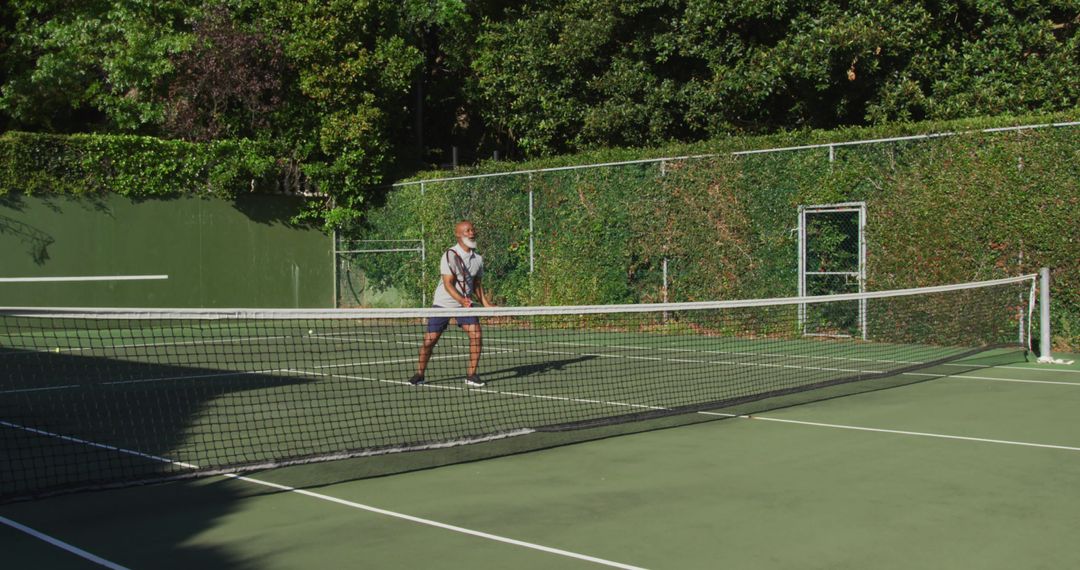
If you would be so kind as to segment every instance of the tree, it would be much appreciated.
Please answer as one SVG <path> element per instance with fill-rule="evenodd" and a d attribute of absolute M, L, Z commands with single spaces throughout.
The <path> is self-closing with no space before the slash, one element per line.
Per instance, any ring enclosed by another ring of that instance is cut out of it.
<path fill-rule="evenodd" d="M 220 5 L 209 7 L 194 23 L 194 37 L 190 49 L 171 57 L 175 73 L 163 79 L 167 85 L 162 96 L 164 132 L 173 137 L 196 141 L 205 141 L 229 138 L 268 138 L 282 134 L 275 127 L 274 115 L 280 111 L 285 99 L 286 86 L 295 85 L 294 71 L 286 64 L 283 47 L 261 33 L 242 29 L 229 10 Z"/>
<path fill-rule="evenodd" d="M 529 156 L 602 146 L 654 144 L 672 140 L 695 140 L 740 132 L 763 132 L 799 128 L 825 128 L 927 118 L 944 119 L 995 114 L 1074 109 L 1080 99 L 1080 83 L 1074 70 L 1080 67 L 1080 20 L 1073 0 L 1007 3 L 952 0 L 844 0 L 764 2 L 697 0 L 568 0 L 535 3 L 503 11 L 500 17 L 483 20 L 472 57 L 477 87 L 476 105 L 489 125 L 504 132 Z"/>
<path fill-rule="evenodd" d="M 171 56 L 187 48 L 191 37 L 180 24 L 195 12 L 195 3 L 183 0 L 164 0 L 155 2 L 92 0 L 73 2 L 61 0 L 9 0 L 8 9 L 14 13 L 15 25 L 2 61 L 7 77 L 0 91 L 0 110 L 8 116 L 13 127 L 51 132 L 101 131 L 150 132 L 160 122 L 162 109 L 155 101 L 154 92 L 162 78 L 172 72 Z"/>

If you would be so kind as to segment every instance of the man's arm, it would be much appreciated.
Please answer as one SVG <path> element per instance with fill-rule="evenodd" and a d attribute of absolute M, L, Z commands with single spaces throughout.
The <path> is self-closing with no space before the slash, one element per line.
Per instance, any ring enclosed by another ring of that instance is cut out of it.
<path fill-rule="evenodd" d="M 474 290 L 484 307 L 495 307 L 496 305 L 491 301 L 482 285 L 482 281 L 480 277 L 476 277 L 474 280 Z"/>
<path fill-rule="evenodd" d="M 450 274 L 442 274 L 443 286 L 450 295 L 453 298 L 464 307 L 472 307 L 472 300 L 464 296 L 457 290 L 457 281 L 454 275 Z"/>

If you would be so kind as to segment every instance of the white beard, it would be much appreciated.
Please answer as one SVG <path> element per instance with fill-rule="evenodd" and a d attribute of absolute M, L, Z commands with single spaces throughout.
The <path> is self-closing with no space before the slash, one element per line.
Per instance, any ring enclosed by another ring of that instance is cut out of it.
<path fill-rule="evenodd" d="M 478 246 L 475 240 L 466 237 L 462 237 L 461 239 L 463 244 L 470 248 L 470 249 L 474 249 Z"/>

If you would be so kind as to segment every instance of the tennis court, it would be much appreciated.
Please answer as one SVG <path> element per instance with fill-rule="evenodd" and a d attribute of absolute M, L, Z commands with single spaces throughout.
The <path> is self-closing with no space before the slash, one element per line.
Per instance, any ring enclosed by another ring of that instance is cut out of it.
<path fill-rule="evenodd" d="M 843 322 L 853 306 L 866 306 L 855 334 L 807 335 L 803 322 L 805 299 L 610 308 L 487 309 L 484 342 L 484 388 L 463 385 L 469 341 L 461 331 L 448 331 L 433 357 L 426 386 L 408 385 L 425 328 L 417 313 L 325 311 L 243 314 L 101 311 L 78 315 L 61 310 L 11 311 L 4 317 L 3 496 L 37 498 L 1 506 L 3 543 L 18 567 L 405 567 L 571 567 L 706 568 L 728 563 L 761 568 L 947 566 L 1069 566 L 1080 557 L 1068 536 L 1080 502 L 1069 487 L 1080 471 L 1080 428 L 1069 418 L 1080 397 L 1080 366 L 1038 365 L 1027 351 L 1033 275 L 990 282 L 814 300 L 819 311 Z M 125 486 L 140 482 L 157 484 L 52 496 L 72 490 Z"/>
<path fill-rule="evenodd" d="M 64 549 L 79 549 L 117 565 L 135 568 L 189 567 L 274 568 L 300 567 L 567 568 L 584 567 L 707 568 L 728 565 L 760 568 L 1071 567 L 1080 562 L 1080 549 L 1073 540 L 1080 504 L 1074 485 L 1080 475 L 1080 426 L 1073 420 L 1080 400 L 1080 367 L 1027 364 L 1021 360 L 989 368 L 956 362 L 960 374 L 911 385 L 773 411 L 753 419 L 732 419 L 631 435 L 490 460 L 331 485 L 308 485 L 348 462 L 293 467 L 253 474 L 247 479 L 220 477 L 65 496 L 3 506 L 0 515 L 64 543 L 56 547 L 6 525 L 0 532 L 11 567 L 95 567 L 93 563 Z"/>

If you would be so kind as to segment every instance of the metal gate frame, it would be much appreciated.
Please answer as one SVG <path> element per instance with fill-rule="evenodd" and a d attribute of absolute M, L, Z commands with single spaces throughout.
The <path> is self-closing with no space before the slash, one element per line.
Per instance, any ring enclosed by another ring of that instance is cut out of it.
<path fill-rule="evenodd" d="M 846 202 L 838 204 L 799 205 L 798 235 L 799 239 L 798 252 L 798 296 L 807 297 L 807 275 L 844 275 L 858 278 L 858 293 L 864 293 L 866 285 L 866 251 L 867 247 L 865 233 L 867 214 L 866 202 Z M 858 212 L 858 222 L 859 261 L 857 271 L 839 272 L 815 272 L 807 271 L 807 215 L 813 213 Z M 863 341 L 867 338 L 866 300 L 862 298 L 859 302 L 859 327 Z M 799 324 L 804 336 L 837 336 L 808 332 L 806 328 L 806 303 L 801 303 L 798 310 Z"/>
<path fill-rule="evenodd" d="M 333 254 L 334 308 L 338 308 L 340 303 L 339 280 L 338 269 L 341 261 L 339 254 L 361 254 L 403 252 L 419 252 L 421 257 L 421 277 L 422 283 L 426 283 L 426 247 L 424 239 L 369 240 L 356 240 L 352 243 L 371 244 L 391 244 L 386 247 L 377 247 L 357 249 L 338 250 L 339 236 L 335 230 L 333 238 Z M 422 307 L 427 307 L 426 290 L 421 286 Z"/>

